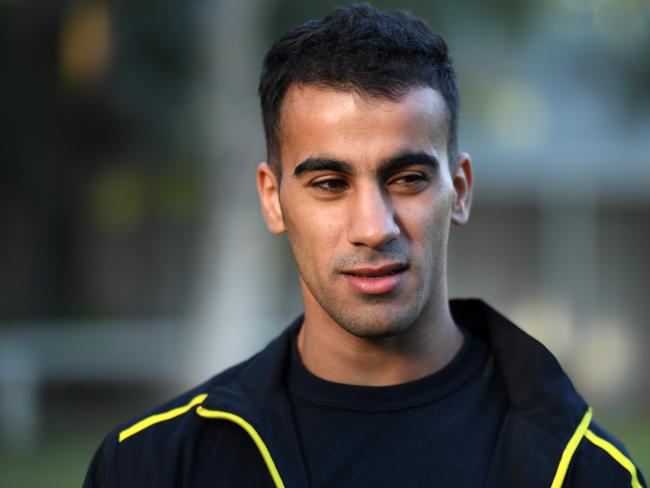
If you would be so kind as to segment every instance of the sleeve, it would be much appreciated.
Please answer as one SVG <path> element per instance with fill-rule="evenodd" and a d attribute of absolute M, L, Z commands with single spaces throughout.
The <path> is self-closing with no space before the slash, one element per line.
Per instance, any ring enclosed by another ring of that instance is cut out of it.
<path fill-rule="evenodd" d="M 593 487 L 632 488 L 648 488 L 642 474 L 620 441 L 593 422 L 581 442 L 569 481 L 566 486 L 573 488 Z"/>
<path fill-rule="evenodd" d="M 119 488 L 117 473 L 116 456 L 116 442 L 113 436 L 109 434 L 103 441 L 98 448 L 93 457 L 88 468 L 82 488 Z"/>

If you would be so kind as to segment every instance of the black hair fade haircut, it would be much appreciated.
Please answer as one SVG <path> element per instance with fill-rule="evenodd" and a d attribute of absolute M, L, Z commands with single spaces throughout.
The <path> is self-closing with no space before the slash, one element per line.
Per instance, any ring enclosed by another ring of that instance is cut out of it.
<path fill-rule="evenodd" d="M 276 41 L 265 56 L 260 76 L 259 91 L 267 148 L 267 157 L 276 174 L 282 176 L 279 162 L 280 130 L 280 114 L 282 102 L 288 88 L 295 83 L 313 84 L 328 88 L 357 91 L 375 97 L 397 100 L 413 88 L 430 87 L 438 91 L 445 101 L 448 114 L 448 150 L 450 165 L 455 161 L 457 150 L 457 125 L 459 106 L 459 95 L 451 58 L 445 41 L 441 35 L 432 32 L 424 22 L 403 11 L 383 12 L 368 4 L 364 3 L 339 7 L 323 18 L 311 21 L 290 30 Z"/>

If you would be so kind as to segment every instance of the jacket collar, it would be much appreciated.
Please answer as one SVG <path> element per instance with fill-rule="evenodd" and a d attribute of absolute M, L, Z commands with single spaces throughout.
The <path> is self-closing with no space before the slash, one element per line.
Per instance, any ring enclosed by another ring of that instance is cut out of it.
<path fill-rule="evenodd" d="M 582 397 L 577 393 L 568 377 L 564 372 L 558 362 L 545 346 L 530 336 L 481 300 L 452 300 L 450 304 L 453 317 L 458 322 L 462 324 L 474 334 L 487 342 L 497 364 L 505 384 L 512 410 L 555 436 L 562 439 L 572 435 L 588 407 Z"/>
<path fill-rule="evenodd" d="M 551 486 L 560 467 L 560 462 L 588 408 L 585 402 L 575 389 L 555 358 L 545 347 L 486 304 L 478 300 L 451 301 L 451 308 L 454 318 L 476 335 L 483 338 L 488 344 L 504 383 L 511 409 L 504 420 L 487 476 L 486 487 L 493 488 L 507 486 L 545 487 Z"/>

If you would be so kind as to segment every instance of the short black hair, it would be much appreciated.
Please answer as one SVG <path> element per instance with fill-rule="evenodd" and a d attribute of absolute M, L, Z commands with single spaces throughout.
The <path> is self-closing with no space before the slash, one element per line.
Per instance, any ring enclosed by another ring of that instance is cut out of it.
<path fill-rule="evenodd" d="M 446 42 L 440 34 L 435 33 L 421 20 L 404 11 L 383 12 L 365 3 L 338 7 L 322 19 L 312 20 L 288 31 L 274 43 L 264 58 L 258 89 L 266 138 L 268 160 L 279 174 L 281 165 L 273 163 L 279 158 L 280 130 L 280 113 L 282 102 L 288 88 L 295 83 L 308 83 L 335 89 L 359 91 L 375 97 L 397 100 L 412 88 L 429 87 L 439 91 L 445 101 L 448 114 L 448 152 L 451 164 L 456 158 L 459 96 L 454 70 Z"/>

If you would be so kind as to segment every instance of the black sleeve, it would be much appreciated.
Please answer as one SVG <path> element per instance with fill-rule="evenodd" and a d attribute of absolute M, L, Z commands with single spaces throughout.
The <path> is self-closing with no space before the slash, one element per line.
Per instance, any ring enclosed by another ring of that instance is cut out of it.
<path fill-rule="evenodd" d="M 116 454 L 116 441 L 113 435 L 109 434 L 103 441 L 98 448 L 93 457 L 88 468 L 82 488 L 118 488 L 117 467 L 115 462 Z"/>
<path fill-rule="evenodd" d="M 624 488 L 647 488 L 646 484 L 642 474 L 630 456 L 621 442 L 596 424 L 592 424 L 589 429 L 590 433 L 581 440 L 566 486 L 573 488 L 601 487 Z"/>

